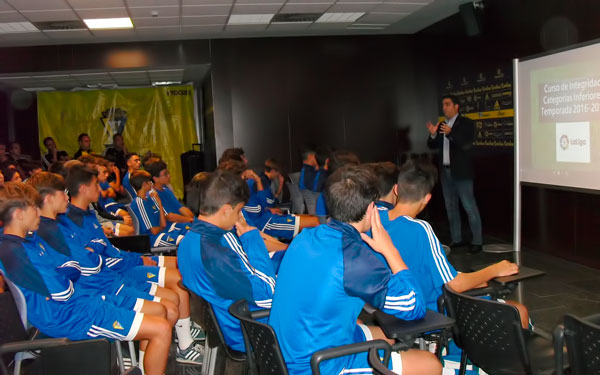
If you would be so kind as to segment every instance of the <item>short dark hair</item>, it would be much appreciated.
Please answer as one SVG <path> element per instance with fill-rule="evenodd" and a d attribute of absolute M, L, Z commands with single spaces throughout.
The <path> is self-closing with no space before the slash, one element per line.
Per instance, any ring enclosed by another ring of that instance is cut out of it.
<path fill-rule="evenodd" d="M 64 170 L 64 166 L 65 162 L 63 161 L 56 161 L 49 165 L 48 171 L 54 173 L 62 175 L 63 174 L 62 171 Z"/>
<path fill-rule="evenodd" d="M 135 152 L 130 152 L 125 155 L 125 161 L 127 162 L 134 156 L 138 156 L 140 155 Z"/>
<path fill-rule="evenodd" d="M 84 154 L 77 158 L 77 160 L 85 164 L 96 164 L 96 156 L 88 154 Z"/>
<path fill-rule="evenodd" d="M 338 169 L 346 165 L 360 165 L 360 160 L 356 154 L 351 151 L 347 151 L 341 150 L 333 152 L 330 156 L 329 159 L 328 169 L 329 173 L 334 173 Z"/>
<path fill-rule="evenodd" d="M 86 185 L 90 183 L 93 179 L 93 178 L 98 176 L 98 170 L 90 168 L 84 165 L 75 164 L 68 168 L 67 169 L 67 175 L 65 180 L 67 189 L 72 198 L 78 196 L 81 185 Z"/>
<path fill-rule="evenodd" d="M 246 169 L 246 166 L 244 162 L 239 160 L 229 159 L 230 160 L 223 161 L 219 163 L 218 170 L 228 171 L 232 173 L 237 175 L 241 175 Z"/>
<path fill-rule="evenodd" d="M 421 199 L 431 192 L 437 181 L 437 171 L 435 167 L 431 162 L 422 160 L 409 160 L 399 168 L 399 173 L 397 182 L 398 188 L 398 201 L 406 203 L 415 202 Z"/>
<path fill-rule="evenodd" d="M 219 164 L 226 161 L 231 160 L 243 161 L 242 156 L 245 155 L 244 150 L 241 148 L 229 148 L 224 151 L 221 156 L 219 160 Z"/>
<path fill-rule="evenodd" d="M 58 191 L 64 191 L 66 187 L 65 181 L 63 177 L 57 174 L 49 172 L 40 172 L 30 177 L 25 183 L 29 185 L 36 189 L 40 196 L 40 207 L 44 206 L 43 205 L 43 201 L 48 194 L 53 194 Z"/>
<path fill-rule="evenodd" d="M 143 183 L 147 181 L 152 182 L 152 177 L 149 172 L 148 172 L 144 170 L 138 170 L 133 172 L 130 176 L 130 183 L 134 190 L 137 192 L 142 188 Z"/>
<path fill-rule="evenodd" d="M 10 224 L 12 215 L 16 209 L 24 209 L 29 206 L 33 207 L 38 206 L 40 200 L 40 196 L 34 188 L 21 182 L 7 182 L 0 186 L 0 224 L 4 226 Z"/>
<path fill-rule="evenodd" d="M 308 156 L 312 154 L 316 156 L 316 152 L 314 149 L 310 148 L 304 148 L 301 153 L 302 161 L 306 160 L 308 157 Z"/>
<path fill-rule="evenodd" d="M 245 203 L 249 200 L 250 192 L 247 183 L 239 176 L 227 171 L 221 170 L 217 170 L 206 178 L 205 182 L 197 185 L 198 189 L 199 204 L 198 209 L 200 214 L 209 216 L 215 213 L 224 205 L 228 204 L 234 206 L 240 203 Z"/>
<path fill-rule="evenodd" d="M 148 171 L 152 177 L 159 177 L 162 170 L 168 169 L 167 168 L 167 164 L 163 161 L 159 159 L 150 159 L 152 160 L 148 161 L 144 167 L 146 171 Z"/>
<path fill-rule="evenodd" d="M 87 136 L 88 137 L 90 136 L 86 133 L 81 133 L 78 137 L 78 142 L 81 142 L 83 138 Z"/>
<path fill-rule="evenodd" d="M 118 137 L 124 138 L 122 137 L 124 136 L 120 133 L 115 133 L 114 135 L 113 133 L 112 139 L 114 144 L 115 139 Z"/>
<path fill-rule="evenodd" d="M 446 94 L 442 96 L 442 102 L 444 99 L 448 99 L 451 100 L 454 105 L 458 105 L 460 110 L 460 104 L 459 100 L 456 95 L 450 94 Z"/>
<path fill-rule="evenodd" d="M 268 173 L 270 170 L 274 170 L 277 172 L 282 174 L 283 173 L 283 169 L 277 160 L 273 158 L 269 158 L 265 160 L 265 169 Z"/>
<path fill-rule="evenodd" d="M 331 151 L 329 147 L 327 146 L 319 146 L 316 150 L 316 159 L 319 166 L 320 167 L 324 167 L 327 161 L 330 157 Z"/>
<path fill-rule="evenodd" d="M 363 165 L 356 166 L 352 165 L 348 165 L 337 170 L 328 179 L 324 194 L 329 214 L 333 219 L 348 223 L 359 222 L 365 215 L 369 204 L 377 200 L 379 196 L 377 190 L 377 179 L 371 168 Z"/>
<path fill-rule="evenodd" d="M 46 146 L 47 141 L 52 140 L 54 141 L 54 139 L 50 136 L 46 137 L 45 137 L 43 141 L 44 146 Z"/>
<path fill-rule="evenodd" d="M 377 178 L 377 187 L 379 196 L 382 197 L 390 193 L 397 181 L 399 172 L 397 165 L 391 162 L 387 161 L 388 162 L 381 162 L 372 164 L 373 170 Z"/>
<path fill-rule="evenodd" d="M 185 199 L 186 201 L 186 206 L 195 214 L 193 215 L 198 215 L 199 211 L 200 199 L 200 192 L 202 191 L 203 187 L 211 173 L 209 172 L 198 172 L 187 185 L 185 189 L 186 191 Z"/>

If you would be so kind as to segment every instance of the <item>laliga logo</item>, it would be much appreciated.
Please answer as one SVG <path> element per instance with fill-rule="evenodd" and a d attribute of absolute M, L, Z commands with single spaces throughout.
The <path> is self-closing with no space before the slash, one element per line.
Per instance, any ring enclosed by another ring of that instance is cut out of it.
<path fill-rule="evenodd" d="M 569 140 L 567 135 L 563 134 L 560 139 L 560 147 L 564 150 L 566 150 L 567 149 L 569 144 Z"/>
<path fill-rule="evenodd" d="M 569 145 L 582 147 L 586 145 L 587 141 L 584 139 L 577 138 L 569 140 L 568 136 L 564 134 L 563 134 L 560 139 L 560 147 L 564 150 L 566 150 L 569 146 Z"/>

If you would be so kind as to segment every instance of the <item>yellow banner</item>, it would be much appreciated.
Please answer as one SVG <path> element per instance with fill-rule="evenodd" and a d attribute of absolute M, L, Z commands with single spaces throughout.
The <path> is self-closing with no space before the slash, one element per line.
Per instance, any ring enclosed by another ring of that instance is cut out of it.
<path fill-rule="evenodd" d="M 506 109 L 504 110 L 498 110 L 482 112 L 476 112 L 472 113 L 460 114 L 473 120 L 492 119 L 501 118 L 505 118 L 514 117 L 514 109 Z M 444 116 L 438 117 L 438 121 L 446 120 Z"/>
<path fill-rule="evenodd" d="M 181 198 L 184 190 L 180 160 L 180 154 L 190 149 L 192 143 L 198 142 L 194 114 L 194 91 L 191 85 L 161 87 L 67 92 L 38 92 L 38 117 L 40 149 L 45 150 L 42 142 L 45 137 L 50 136 L 54 138 L 60 150 L 65 150 L 71 157 L 79 148 L 77 138 L 80 133 L 88 133 L 92 141 L 92 151 L 100 156 L 106 147 L 112 144 L 112 136 L 116 133 L 123 134 L 127 150 L 142 155 L 148 151 L 159 154 L 168 165 L 175 195 Z"/>

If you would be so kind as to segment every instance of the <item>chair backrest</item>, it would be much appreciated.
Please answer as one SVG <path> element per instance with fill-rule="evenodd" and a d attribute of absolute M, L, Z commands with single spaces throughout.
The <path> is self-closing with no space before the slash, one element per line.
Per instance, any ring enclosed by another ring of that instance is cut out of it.
<path fill-rule="evenodd" d="M 134 233 L 135 235 L 139 235 L 140 233 L 140 225 L 138 217 L 135 214 L 131 208 L 131 205 L 132 203 L 126 205 L 127 212 L 128 212 L 132 220 L 132 222 L 134 229 Z"/>
<path fill-rule="evenodd" d="M 377 348 L 370 348 L 368 355 L 368 361 L 370 365 L 373 369 L 373 375 L 398 375 L 392 371 L 385 365 L 381 361 Z"/>
<path fill-rule="evenodd" d="M 595 322 L 569 314 L 565 316 L 564 322 L 565 330 L 565 339 L 567 346 L 567 350 L 572 373 L 574 375 L 583 375 L 600 374 L 600 324 L 600 314 L 596 315 Z"/>
<path fill-rule="evenodd" d="M 229 311 L 233 316 L 240 320 L 245 339 L 249 340 L 251 348 L 259 375 L 288 375 L 288 371 L 275 333 L 272 327 L 266 324 L 258 322 L 251 317 L 251 313 L 245 300 L 240 300 L 230 306 Z"/>
<path fill-rule="evenodd" d="M 448 315 L 456 320 L 455 325 L 452 330 L 456 344 L 465 351 L 468 358 L 479 367 L 489 373 L 504 372 L 531 373 L 529 358 L 525 345 L 525 341 L 518 311 L 514 306 L 502 303 L 464 295 L 453 291 L 450 287 L 444 285 L 444 299 Z"/>
<path fill-rule="evenodd" d="M 17 288 L 7 279 L 4 278 L 10 290 L 0 294 L 0 316 L 2 317 L 0 320 L 0 345 L 12 342 L 27 340 L 28 336 L 22 321 L 22 318 L 16 303 L 13 290 Z M 7 368 L 14 357 L 14 353 L 8 353 L 1 358 Z"/>

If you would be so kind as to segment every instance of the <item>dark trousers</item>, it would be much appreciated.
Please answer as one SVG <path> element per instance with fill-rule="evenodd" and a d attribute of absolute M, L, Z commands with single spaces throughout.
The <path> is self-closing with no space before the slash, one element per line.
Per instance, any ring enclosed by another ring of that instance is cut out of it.
<path fill-rule="evenodd" d="M 474 194 L 472 179 L 456 180 L 452 178 L 450 168 L 445 167 L 441 167 L 440 178 L 446 209 L 450 227 L 451 238 L 453 242 L 457 243 L 462 242 L 461 221 L 459 206 L 458 207 L 459 200 L 467 214 L 472 234 L 472 244 L 477 245 L 482 245 L 482 227 L 481 220 Z"/>

